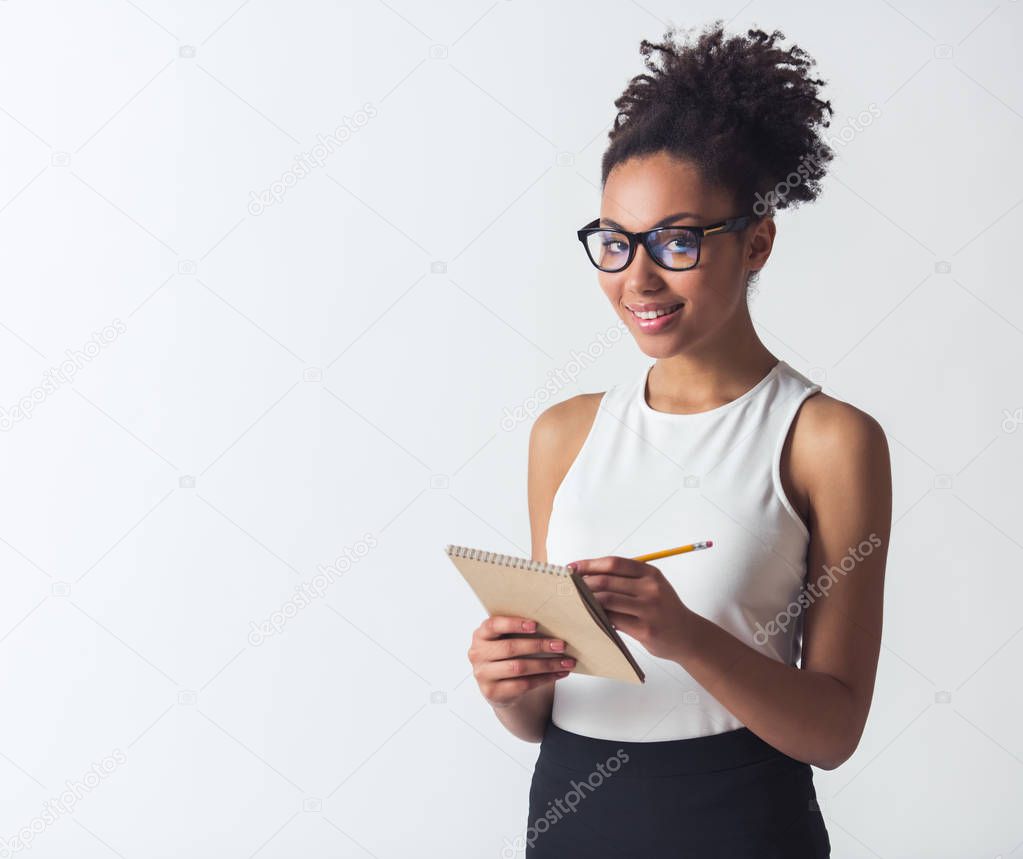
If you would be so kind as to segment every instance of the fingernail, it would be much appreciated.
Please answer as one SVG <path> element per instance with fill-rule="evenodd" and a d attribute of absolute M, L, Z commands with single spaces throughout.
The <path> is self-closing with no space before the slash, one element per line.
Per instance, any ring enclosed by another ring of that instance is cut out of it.
<path fill-rule="evenodd" d="M 566 667 L 570 667 L 574 664 L 575 660 L 569 658 L 567 659 L 562 659 L 560 664 Z"/>
<path fill-rule="evenodd" d="M 551 649 L 557 651 L 563 651 L 565 647 L 565 643 L 562 641 L 552 641 L 551 644 Z"/>

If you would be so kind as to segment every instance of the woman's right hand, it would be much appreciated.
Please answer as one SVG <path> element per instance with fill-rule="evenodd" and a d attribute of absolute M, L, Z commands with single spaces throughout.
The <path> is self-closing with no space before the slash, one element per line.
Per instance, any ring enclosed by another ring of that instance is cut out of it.
<path fill-rule="evenodd" d="M 536 623 L 528 618 L 496 615 L 488 618 L 475 630 L 468 654 L 478 686 L 485 699 L 494 707 L 506 707 L 516 703 L 526 692 L 565 677 L 575 665 L 575 660 L 569 657 L 557 658 L 546 654 L 564 653 L 565 641 L 555 638 L 533 637 L 500 638 L 509 633 L 531 633 L 536 631 Z"/>

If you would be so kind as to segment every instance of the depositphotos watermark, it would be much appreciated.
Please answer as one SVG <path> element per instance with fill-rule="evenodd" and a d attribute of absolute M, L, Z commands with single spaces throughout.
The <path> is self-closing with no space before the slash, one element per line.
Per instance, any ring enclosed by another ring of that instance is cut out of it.
<path fill-rule="evenodd" d="M 250 201 L 247 207 L 250 214 L 257 216 L 263 213 L 270 206 L 281 202 L 288 189 L 296 185 L 317 167 L 322 167 L 329 155 L 342 146 L 359 130 L 378 114 L 376 107 L 370 102 L 366 102 L 352 117 L 344 116 L 341 124 L 332 132 L 325 135 L 317 133 L 317 143 L 309 151 L 296 156 L 291 167 L 282 173 L 281 177 L 259 192 L 250 191 Z"/>
<path fill-rule="evenodd" d="M 571 358 L 564 367 L 548 370 L 549 379 L 543 387 L 537 389 L 520 404 L 511 408 L 506 406 L 500 422 L 501 430 L 510 431 L 523 421 L 531 419 L 568 385 L 573 383 L 587 365 L 592 364 L 623 338 L 627 331 L 625 324 L 619 320 L 616 324 L 597 334 L 594 340 L 581 352 L 572 349 Z"/>
<path fill-rule="evenodd" d="M 525 851 L 526 846 L 533 847 L 537 838 L 570 813 L 575 812 L 578 806 L 587 795 L 587 790 L 592 793 L 621 768 L 623 764 L 628 762 L 629 754 L 621 748 L 603 763 L 599 763 L 584 781 L 571 780 L 571 789 L 562 796 L 548 802 L 548 810 L 528 826 L 524 834 L 519 835 L 512 842 L 505 838 L 505 844 L 500 855 L 509 859 Z"/>
<path fill-rule="evenodd" d="M 307 581 L 295 586 L 294 595 L 262 622 L 250 621 L 249 643 L 253 646 L 259 646 L 273 636 L 281 633 L 288 622 L 316 599 L 324 597 L 329 587 L 369 553 L 370 549 L 377 546 L 378 542 L 373 534 L 366 534 L 363 540 L 357 541 L 353 546 L 345 548 L 342 553 L 329 565 L 319 564 L 317 568 L 318 572 Z"/>
<path fill-rule="evenodd" d="M 764 645 L 772 636 L 786 631 L 791 623 L 807 608 L 819 598 L 827 596 L 839 575 L 845 576 L 874 551 L 882 545 L 881 539 L 873 531 L 866 540 L 861 541 L 855 549 L 850 547 L 848 553 L 839 561 L 838 566 L 824 566 L 825 572 L 812 583 L 803 585 L 795 601 L 791 602 L 765 626 L 757 622 L 757 630 L 753 637 L 755 643 L 760 646 Z"/>
<path fill-rule="evenodd" d="M 881 109 L 872 101 L 867 110 L 861 111 L 857 118 L 848 117 L 845 125 L 838 134 L 831 133 L 824 137 L 811 153 L 803 156 L 795 169 L 764 196 L 759 193 L 755 194 L 754 215 L 758 217 L 776 207 L 781 200 L 788 196 L 792 189 L 798 186 L 808 179 L 811 166 L 819 173 L 831 152 L 831 147 L 845 146 L 866 128 L 870 126 L 875 118 L 881 116 Z"/>
<path fill-rule="evenodd" d="M 72 813 L 75 805 L 87 792 L 93 790 L 105 778 L 126 762 L 126 755 L 119 749 L 114 749 L 112 753 L 104 758 L 98 763 L 93 763 L 91 770 L 78 781 L 65 781 L 65 788 L 58 797 L 49 799 L 44 805 L 41 814 L 35 817 L 10 838 L 0 838 L 0 859 L 6 859 L 22 851 L 31 849 L 33 840 L 63 815 Z"/>
<path fill-rule="evenodd" d="M 86 342 L 81 349 L 69 349 L 65 351 L 65 358 L 59 365 L 50 367 L 43 375 L 41 382 L 25 394 L 14 404 L 8 408 L 0 407 L 0 431 L 7 432 L 17 423 L 31 419 L 37 406 L 43 402 L 63 385 L 69 383 L 83 366 L 101 353 L 102 349 L 114 341 L 127 330 L 126 324 L 116 317 L 111 323 L 94 332 L 92 339 Z"/>

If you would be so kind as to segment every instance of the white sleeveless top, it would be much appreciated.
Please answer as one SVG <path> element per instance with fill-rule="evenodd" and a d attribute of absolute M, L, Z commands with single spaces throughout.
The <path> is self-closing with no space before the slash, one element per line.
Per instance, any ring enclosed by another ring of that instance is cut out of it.
<path fill-rule="evenodd" d="M 559 564 L 608 555 L 631 557 L 702 540 L 713 540 L 711 548 L 654 561 L 688 607 L 770 658 L 795 666 L 801 653 L 802 612 L 796 599 L 805 581 L 808 530 L 785 496 L 780 479 L 780 455 L 789 427 L 802 401 L 822 388 L 781 360 L 758 384 L 731 402 L 702 413 L 674 414 L 653 410 L 644 397 L 649 365 L 631 381 L 615 385 L 603 395 L 591 429 L 553 499 L 547 538 L 548 561 Z M 740 728 L 744 725 L 705 690 L 677 662 L 653 656 L 633 637 L 619 633 L 646 675 L 645 684 L 635 684 L 573 673 L 555 683 L 552 722 L 566 731 L 603 739 L 643 742 L 700 737 Z"/>

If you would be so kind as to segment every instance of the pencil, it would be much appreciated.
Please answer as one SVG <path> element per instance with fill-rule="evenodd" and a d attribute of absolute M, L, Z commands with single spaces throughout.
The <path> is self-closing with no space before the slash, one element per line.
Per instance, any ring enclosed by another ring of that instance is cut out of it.
<path fill-rule="evenodd" d="M 701 549 L 710 548 L 713 544 L 712 540 L 708 540 L 673 548 L 659 551 L 634 557 L 633 560 L 644 562 L 683 553 Z"/>

